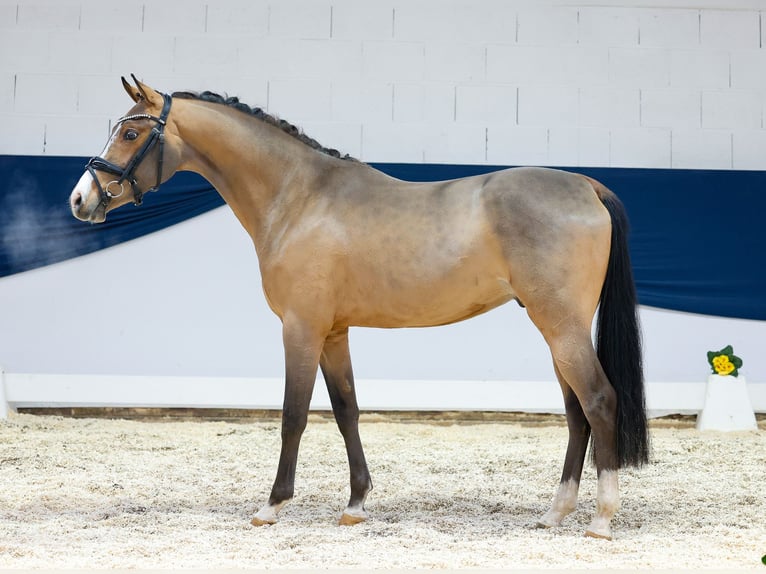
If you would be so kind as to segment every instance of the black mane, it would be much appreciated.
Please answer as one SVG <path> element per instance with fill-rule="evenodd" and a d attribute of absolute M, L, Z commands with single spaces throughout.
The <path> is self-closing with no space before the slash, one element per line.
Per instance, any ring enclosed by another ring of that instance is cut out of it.
<path fill-rule="evenodd" d="M 242 102 L 236 97 L 225 97 L 213 92 L 205 91 L 199 93 L 187 91 L 173 92 L 171 97 L 185 99 L 194 99 L 229 106 L 278 128 L 308 146 L 329 156 L 345 160 L 358 161 L 347 154 L 343 155 L 336 149 L 324 147 L 318 142 L 304 133 L 300 128 L 284 120 L 269 114 L 259 107 L 252 107 Z"/>

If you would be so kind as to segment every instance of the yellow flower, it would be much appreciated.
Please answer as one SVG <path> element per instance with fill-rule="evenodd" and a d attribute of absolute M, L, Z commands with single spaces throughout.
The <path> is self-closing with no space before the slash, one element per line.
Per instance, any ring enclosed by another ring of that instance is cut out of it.
<path fill-rule="evenodd" d="M 732 363 L 727 355 L 720 355 L 713 358 L 713 366 L 716 372 L 720 375 L 727 375 L 731 373 L 735 368 L 734 364 Z"/>

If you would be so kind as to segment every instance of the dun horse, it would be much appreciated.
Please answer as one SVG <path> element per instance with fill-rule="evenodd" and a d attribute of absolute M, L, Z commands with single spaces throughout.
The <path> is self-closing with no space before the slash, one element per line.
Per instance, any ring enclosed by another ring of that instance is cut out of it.
<path fill-rule="evenodd" d="M 339 523 L 352 524 L 368 519 L 364 504 L 372 485 L 358 430 L 358 409 L 348 343 L 349 326 L 392 328 L 444 325 L 473 317 L 511 300 L 521 303 L 549 346 L 566 407 L 569 436 L 562 476 L 550 509 L 538 521 L 539 527 L 556 527 L 575 507 L 589 437 L 598 477 L 596 512 L 585 534 L 610 539 L 612 518 L 619 506 L 618 470 L 625 466 L 639 466 L 647 460 L 648 446 L 636 298 L 626 241 L 627 225 L 623 204 L 605 186 L 582 175 L 544 168 L 517 168 L 445 182 L 415 183 L 401 181 L 321 146 L 288 123 L 238 102 L 208 92 L 163 94 L 134 79 L 135 85 L 121 81 L 135 105 L 115 126 L 102 156 L 91 159 L 70 197 L 71 212 L 81 221 L 104 222 L 107 212 L 131 201 L 139 205 L 143 191 L 154 191 L 177 171 L 188 170 L 203 175 L 223 197 L 254 241 L 267 303 L 281 320 L 286 366 L 280 459 L 270 498 L 252 520 L 254 526 L 275 523 L 281 508 L 293 497 L 296 463 L 318 366 L 324 375 L 337 424 L 345 441 L 350 469 L 350 499 Z M 590 329 L 598 307 L 596 349 Z"/>

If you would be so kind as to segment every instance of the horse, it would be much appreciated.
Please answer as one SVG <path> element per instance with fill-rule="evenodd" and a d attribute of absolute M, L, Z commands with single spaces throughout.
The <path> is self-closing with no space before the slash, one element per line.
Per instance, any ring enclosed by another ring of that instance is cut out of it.
<path fill-rule="evenodd" d="M 102 155 L 91 158 L 68 200 L 73 215 L 84 222 L 103 222 L 108 212 L 130 202 L 140 204 L 145 191 L 155 191 L 178 170 L 200 173 L 217 190 L 253 239 L 267 305 L 281 319 L 285 361 L 284 403 L 281 418 L 281 449 L 271 495 L 251 520 L 254 527 L 276 523 L 280 511 L 293 496 L 299 443 L 305 427 L 318 367 L 323 374 L 337 425 L 345 442 L 350 472 L 350 497 L 338 524 L 352 525 L 369 519 L 365 505 L 372 483 L 358 429 L 359 413 L 349 348 L 349 327 L 408 328 L 444 325 L 471 318 L 514 299 L 522 306 L 548 345 L 565 404 L 568 438 L 562 474 L 550 507 L 535 524 L 543 528 L 556 527 L 576 508 L 579 486 L 589 441 L 597 473 L 596 509 L 585 535 L 612 539 L 611 522 L 619 507 L 618 470 L 647 463 L 649 450 L 636 293 L 627 244 L 628 223 L 624 206 L 614 193 L 594 179 L 571 172 L 538 167 L 517 167 L 450 181 L 415 183 L 395 179 L 360 161 L 324 147 L 290 123 L 244 103 L 209 92 L 160 93 L 132 76 L 133 85 L 123 77 L 121 83 L 135 105 L 114 126 Z M 596 343 L 590 331 L 598 309 Z"/>

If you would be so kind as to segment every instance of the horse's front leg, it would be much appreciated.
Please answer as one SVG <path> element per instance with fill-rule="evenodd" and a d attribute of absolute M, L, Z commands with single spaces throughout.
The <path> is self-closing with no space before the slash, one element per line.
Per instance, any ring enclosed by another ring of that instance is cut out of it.
<path fill-rule="evenodd" d="M 283 333 L 286 367 L 285 388 L 282 418 L 282 444 L 277 473 L 268 502 L 257 513 L 251 522 L 255 526 L 275 523 L 280 510 L 293 497 L 296 467 L 300 440 L 305 429 L 316 375 L 323 337 L 301 322 L 293 320 L 284 320 L 283 325 Z"/>
<path fill-rule="evenodd" d="M 336 421 L 345 442 L 350 470 L 350 483 L 351 493 L 349 503 L 339 521 L 340 525 L 351 525 L 367 520 L 368 516 L 364 508 L 366 497 L 373 488 L 365 458 L 358 429 L 359 411 L 355 391 L 348 341 L 348 328 L 333 334 L 326 339 L 320 359 L 320 364 L 326 383 Z"/>

